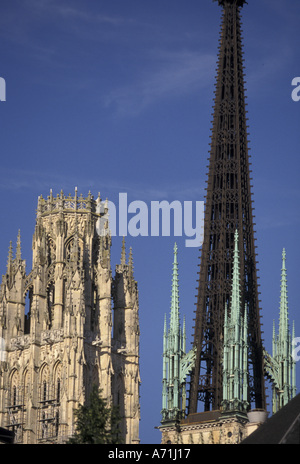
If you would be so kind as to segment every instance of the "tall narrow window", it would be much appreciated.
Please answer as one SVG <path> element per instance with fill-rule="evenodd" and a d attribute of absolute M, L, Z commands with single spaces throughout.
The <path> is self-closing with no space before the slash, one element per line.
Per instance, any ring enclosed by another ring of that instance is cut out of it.
<path fill-rule="evenodd" d="M 60 388 L 61 386 L 60 379 L 57 380 L 57 384 L 56 399 L 57 403 L 61 402 L 60 401 Z"/>
<path fill-rule="evenodd" d="M 94 286 L 93 285 L 92 297 L 91 314 L 91 320 L 90 318 L 91 326 L 91 331 L 97 330 L 96 329 L 96 323 L 97 317 L 96 319 L 97 311 L 98 299 L 98 295 L 97 288 Z"/>
<path fill-rule="evenodd" d="M 30 327 L 31 315 L 32 299 L 33 291 L 32 286 L 28 291 L 25 298 L 25 305 L 24 324 L 24 334 L 30 334 Z"/>
<path fill-rule="evenodd" d="M 17 388 L 14 384 L 13 389 L 12 405 L 12 406 L 16 406 L 17 404 Z"/>
<path fill-rule="evenodd" d="M 55 288 L 54 283 L 51 283 L 47 291 L 47 323 L 49 330 L 50 328 L 51 330 L 54 317 L 54 312 L 55 292 Z"/>
<path fill-rule="evenodd" d="M 42 401 L 45 401 L 43 402 L 47 401 L 47 383 L 44 379 L 43 383 L 42 394 Z"/>

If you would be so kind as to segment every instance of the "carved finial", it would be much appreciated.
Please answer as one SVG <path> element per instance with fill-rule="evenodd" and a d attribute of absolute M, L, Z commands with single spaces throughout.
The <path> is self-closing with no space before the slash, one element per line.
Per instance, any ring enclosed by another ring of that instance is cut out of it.
<path fill-rule="evenodd" d="M 123 237 L 122 245 L 121 258 L 121 265 L 125 266 L 126 264 L 126 258 L 125 241 L 125 237 Z"/>
<path fill-rule="evenodd" d="M 38 198 L 37 213 L 37 217 L 41 217 L 40 216 L 42 212 L 42 203 L 41 205 L 42 196 L 39 196 Z"/>
<path fill-rule="evenodd" d="M 283 248 L 282 255 L 282 268 L 285 269 L 286 256 L 286 252 L 285 248 Z"/>
<path fill-rule="evenodd" d="M 12 241 L 10 241 L 8 256 L 7 267 L 7 273 L 10 274 L 12 267 L 13 256 Z"/>
<path fill-rule="evenodd" d="M 17 261 L 21 261 L 21 240 L 20 231 L 19 229 L 17 238 L 16 255 L 16 259 Z"/>
<path fill-rule="evenodd" d="M 174 248 L 174 257 L 176 260 L 177 263 L 177 257 L 178 249 L 177 244 L 175 241 Z"/>
<path fill-rule="evenodd" d="M 133 279 L 133 268 L 134 270 L 133 261 L 132 248 L 130 247 L 128 263 L 129 269 L 129 277 L 132 281 Z"/>

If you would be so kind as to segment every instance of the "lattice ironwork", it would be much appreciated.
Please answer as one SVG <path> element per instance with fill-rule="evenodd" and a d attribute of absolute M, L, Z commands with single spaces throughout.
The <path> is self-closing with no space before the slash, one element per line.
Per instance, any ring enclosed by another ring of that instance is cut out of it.
<path fill-rule="evenodd" d="M 253 220 L 247 135 L 241 29 L 240 20 L 240 8 L 245 2 L 241 0 L 219 0 L 223 13 L 215 99 L 213 124 L 205 210 L 204 239 L 202 247 L 194 333 L 194 345 L 197 350 L 196 364 L 191 379 L 189 401 L 189 413 L 197 412 L 199 400 L 203 401 L 205 410 L 220 409 L 222 400 L 222 366 L 223 332 L 225 305 L 230 299 L 235 231 L 238 230 L 239 240 L 241 278 L 241 306 L 247 305 L 248 316 L 250 377 L 254 378 L 254 384 L 249 385 L 249 399 L 254 398 L 256 408 L 265 408 L 265 393 L 263 367 L 263 354 L 260 322 Z"/>

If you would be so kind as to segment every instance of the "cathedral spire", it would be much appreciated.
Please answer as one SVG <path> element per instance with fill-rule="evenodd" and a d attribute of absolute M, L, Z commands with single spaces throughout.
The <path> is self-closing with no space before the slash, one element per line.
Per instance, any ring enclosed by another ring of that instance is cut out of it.
<path fill-rule="evenodd" d="M 223 398 L 222 341 L 226 303 L 229 310 L 232 289 L 237 311 L 247 303 L 249 340 L 249 379 L 254 378 L 253 382 L 249 381 L 249 395 L 255 404 L 255 408 L 265 409 L 266 405 L 263 364 L 263 348 L 262 344 L 256 261 L 250 170 L 246 108 L 240 8 L 245 4 L 245 0 L 217 0 L 223 11 L 219 50 L 209 163 L 205 203 L 204 234 L 201 256 L 194 330 L 194 346 L 197 351 L 195 367 L 191 377 L 189 401 L 189 413 L 197 413 L 200 400 L 205 411 L 220 409 Z M 235 235 L 237 229 L 239 238 L 240 294 L 232 288 L 234 259 Z"/>

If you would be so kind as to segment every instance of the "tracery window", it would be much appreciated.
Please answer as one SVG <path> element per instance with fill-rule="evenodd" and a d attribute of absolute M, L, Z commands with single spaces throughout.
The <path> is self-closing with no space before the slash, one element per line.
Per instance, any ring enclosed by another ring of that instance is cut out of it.
<path fill-rule="evenodd" d="M 79 244 L 79 241 L 77 237 L 70 237 L 66 243 L 65 248 L 65 257 L 67 262 L 73 261 L 79 264 L 80 262 L 82 252 L 81 248 Z"/>
<path fill-rule="evenodd" d="M 56 249 L 55 244 L 51 238 L 48 239 L 47 248 L 47 262 L 48 266 L 49 266 L 55 262 L 56 258 Z"/>
<path fill-rule="evenodd" d="M 17 443 L 21 443 L 23 434 L 24 413 L 23 394 L 23 389 L 20 383 L 20 377 L 18 371 L 14 370 L 11 375 L 10 381 L 10 385 L 8 401 L 7 407 L 8 413 L 8 419 L 7 428 L 14 432 L 15 437 L 14 442 Z"/>

